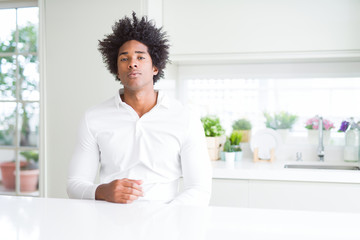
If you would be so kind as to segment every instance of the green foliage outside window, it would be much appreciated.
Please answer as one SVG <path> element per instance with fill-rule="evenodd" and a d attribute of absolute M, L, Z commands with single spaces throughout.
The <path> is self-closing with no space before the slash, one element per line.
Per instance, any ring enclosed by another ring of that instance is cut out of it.
<path fill-rule="evenodd" d="M 36 89 L 37 85 L 31 81 L 27 81 L 24 72 L 25 69 L 23 64 L 17 63 L 20 59 L 15 57 L 16 45 L 16 31 L 11 32 L 10 40 L 0 42 L 0 95 L 6 98 L 15 99 L 17 95 L 16 93 L 17 81 L 19 81 L 20 93 L 28 89 Z M 28 63 L 36 63 L 38 57 L 34 54 L 37 50 L 37 30 L 35 25 L 29 22 L 26 26 L 19 27 L 18 32 L 18 52 L 26 54 L 22 57 L 26 58 Z M 7 115 L 3 112 L 0 116 L 1 125 L 0 132 L 0 145 L 13 145 L 14 143 L 13 138 L 16 128 L 14 119 L 17 113 L 16 108 L 14 108 L 13 112 Z M 21 135 L 20 144 L 23 146 L 29 146 L 29 136 L 30 130 L 29 121 L 32 117 L 34 113 L 34 106 L 31 104 L 21 104 L 18 112 L 22 114 L 21 119 L 22 124 L 21 129 Z M 13 57 L 8 54 L 1 54 L 3 53 L 14 53 Z M 16 70 L 15 65 L 18 69 L 18 74 L 16 78 Z"/>

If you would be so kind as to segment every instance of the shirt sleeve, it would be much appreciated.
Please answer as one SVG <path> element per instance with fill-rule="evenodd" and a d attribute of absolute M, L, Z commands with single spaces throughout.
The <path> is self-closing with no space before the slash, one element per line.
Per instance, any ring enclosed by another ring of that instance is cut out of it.
<path fill-rule="evenodd" d="M 79 131 L 78 136 L 78 141 L 76 147 L 69 165 L 67 187 L 67 193 L 70 198 L 83 199 L 95 199 L 95 191 L 99 184 L 94 184 L 95 179 L 98 171 L 99 161 L 99 148 L 95 138 L 89 130 L 85 115 L 80 123 Z"/>
<path fill-rule="evenodd" d="M 207 149 L 205 136 L 202 124 L 201 123 L 200 118 L 193 117 L 190 121 L 188 130 L 180 151 L 181 163 L 183 176 L 184 190 L 170 203 L 173 204 L 200 205 L 205 206 L 209 204 L 212 186 L 212 169 Z"/>

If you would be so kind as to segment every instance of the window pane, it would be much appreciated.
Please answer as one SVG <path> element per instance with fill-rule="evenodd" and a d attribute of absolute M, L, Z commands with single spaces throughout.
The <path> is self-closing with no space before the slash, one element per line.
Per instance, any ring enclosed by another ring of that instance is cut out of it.
<path fill-rule="evenodd" d="M 36 52 L 37 50 L 37 45 L 38 23 L 38 8 L 19 8 L 18 11 L 18 20 L 19 40 L 19 44 L 18 46 L 19 52 Z"/>
<path fill-rule="evenodd" d="M 39 103 L 27 103 L 25 104 L 20 104 L 19 107 L 20 135 L 20 146 L 36 147 L 38 146 L 39 126 Z"/>
<path fill-rule="evenodd" d="M 16 13 L 15 9 L 0 9 L 0 53 L 5 52 L 15 52 L 16 45 L 15 41 L 16 21 Z"/>
<path fill-rule="evenodd" d="M 16 103 L 11 102 L 9 103 L 4 102 L 0 102 L 0 145 L 14 145 L 15 135 L 15 126 L 16 118 L 15 120 L 16 108 Z"/>
<path fill-rule="evenodd" d="M 8 57 L 0 57 L 0 100 L 14 100 L 16 96 L 16 57 L 14 56 L 10 56 Z"/>
<path fill-rule="evenodd" d="M 20 162 L 24 163 L 20 170 L 20 192 L 33 195 L 38 195 L 38 188 L 39 170 L 38 161 L 39 157 L 38 155 L 38 151 L 33 150 L 31 151 L 21 151 L 19 155 Z"/>
<path fill-rule="evenodd" d="M 14 150 L 10 150 L 0 149 L 0 169 L 1 167 L 0 176 L 0 182 L 1 180 L 0 189 L 0 194 L 3 193 L 14 192 L 15 188 L 15 177 L 14 173 L 15 169 L 15 161 L 14 163 L 15 157 L 15 152 Z"/>
<path fill-rule="evenodd" d="M 297 79 L 196 79 L 186 80 L 188 101 L 196 105 L 202 115 L 209 114 L 217 114 L 221 119 L 222 123 L 228 134 L 232 131 L 231 126 L 234 120 L 241 118 L 247 118 L 251 121 L 255 131 L 265 127 L 265 119 L 263 113 L 265 111 L 272 113 L 283 111 L 287 111 L 298 116 L 298 120 L 293 127 L 293 131 L 306 133 L 305 124 L 306 120 L 317 115 L 321 115 L 334 123 L 337 130 L 340 125 L 341 121 L 353 117 L 360 122 L 360 115 L 357 110 L 357 106 L 360 101 L 360 78 L 329 78 Z"/>
<path fill-rule="evenodd" d="M 25 57 L 25 56 L 20 55 L 18 59 L 19 59 L 19 77 L 20 79 L 22 92 L 21 93 L 21 98 L 24 100 L 39 100 L 39 81 L 38 64 L 37 57 L 35 56 L 29 55 Z"/>

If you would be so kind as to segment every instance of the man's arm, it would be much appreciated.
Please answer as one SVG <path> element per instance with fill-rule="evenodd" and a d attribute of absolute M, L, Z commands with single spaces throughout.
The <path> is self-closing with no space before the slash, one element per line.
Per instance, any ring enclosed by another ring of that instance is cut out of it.
<path fill-rule="evenodd" d="M 184 190 L 170 203 L 175 204 L 202 205 L 208 205 L 211 197 L 212 175 L 211 163 L 209 157 L 206 145 L 205 134 L 200 119 L 194 117 L 190 121 L 187 134 L 182 145 L 180 154 L 181 156 L 181 163 L 183 176 Z"/>
<path fill-rule="evenodd" d="M 70 159 L 68 174 L 67 191 L 69 198 L 86 199 L 94 199 L 95 195 L 95 191 L 98 185 L 94 183 L 96 175 L 98 171 L 99 159 L 99 151 L 97 143 L 95 139 L 89 130 L 85 116 L 80 123 L 78 134 L 78 141 L 73 155 L 71 161 Z"/>
<path fill-rule="evenodd" d="M 67 187 L 67 191 L 70 198 L 103 200 L 111 202 L 122 203 L 130 203 L 142 196 L 143 196 L 141 185 L 143 181 L 139 180 L 123 179 L 115 180 L 109 183 L 100 185 L 94 183 L 98 169 L 99 161 L 99 150 L 98 145 L 87 125 L 86 117 L 84 117 L 80 124 L 79 133 L 79 140 L 69 166 L 68 182 Z"/>

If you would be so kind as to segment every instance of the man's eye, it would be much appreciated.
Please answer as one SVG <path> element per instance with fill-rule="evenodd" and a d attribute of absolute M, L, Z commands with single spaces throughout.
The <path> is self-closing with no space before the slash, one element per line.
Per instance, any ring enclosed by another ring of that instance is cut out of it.
<path fill-rule="evenodd" d="M 138 59 L 139 59 L 141 60 L 146 58 L 142 57 L 138 57 Z"/>
<path fill-rule="evenodd" d="M 127 61 L 127 58 L 121 58 L 120 61 Z"/>

